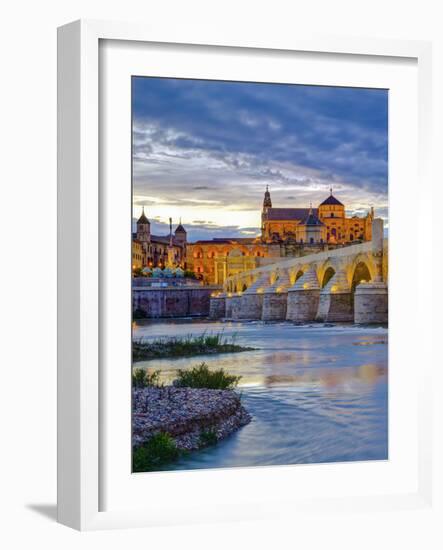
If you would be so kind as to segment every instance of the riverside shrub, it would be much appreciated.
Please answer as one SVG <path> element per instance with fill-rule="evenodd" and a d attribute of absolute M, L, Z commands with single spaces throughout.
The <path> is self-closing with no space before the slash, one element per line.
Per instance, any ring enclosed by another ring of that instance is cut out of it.
<path fill-rule="evenodd" d="M 179 456 L 179 451 L 172 437 L 165 433 L 158 433 L 142 445 L 133 450 L 133 472 L 144 472 L 157 470 L 160 466 L 165 465 L 176 460 Z"/>
<path fill-rule="evenodd" d="M 241 376 L 237 376 L 228 374 L 222 368 L 217 370 L 211 371 L 205 362 L 200 363 L 202 364 L 196 366 L 189 370 L 178 370 L 178 377 L 172 384 L 177 387 L 201 388 L 214 389 L 232 389 L 237 386 Z"/>

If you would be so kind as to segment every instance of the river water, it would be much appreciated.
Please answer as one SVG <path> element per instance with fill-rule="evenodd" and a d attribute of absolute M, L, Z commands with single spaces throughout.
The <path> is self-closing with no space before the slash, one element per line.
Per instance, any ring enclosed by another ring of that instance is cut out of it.
<path fill-rule="evenodd" d="M 162 378 L 167 382 L 173 380 L 176 369 L 190 367 L 204 361 L 211 367 L 222 367 L 230 373 L 242 376 L 238 388 L 242 395 L 242 402 L 253 418 L 252 422 L 216 445 L 190 454 L 166 469 L 182 469 L 275 465 L 345 461 L 383 460 L 388 458 L 388 386 L 387 381 L 388 331 L 382 327 L 361 327 L 349 325 L 315 325 L 297 326 L 287 323 L 268 324 L 232 322 L 169 321 L 165 322 L 137 322 L 133 332 L 134 338 L 154 338 L 182 335 L 223 332 L 227 336 L 235 336 L 237 344 L 258 348 L 254 351 L 178 359 L 163 359 L 136 363 L 137 367 L 161 370 Z"/>

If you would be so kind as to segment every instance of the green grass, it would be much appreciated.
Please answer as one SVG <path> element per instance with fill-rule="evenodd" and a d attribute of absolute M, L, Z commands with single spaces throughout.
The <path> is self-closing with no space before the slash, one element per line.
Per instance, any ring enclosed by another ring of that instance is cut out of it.
<path fill-rule="evenodd" d="M 232 389 L 237 386 L 237 385 L 242 376 L 238 376 L 227 374 L 222 368 L 220 369 L 211 371 L 205 362 L 188 370 L 178 370 L 178 377 L 172 384 L 177 387 L 201 388 L 216 389 Z"/>
<path fill-rule="evenodd" d="M 172 437 L 165 433 L 158 433 L 152 437 L 149 441 L 133 450 L 133 472 L 141 472 L 156 471 L 160 467 L 176 460 L 179 458 L 180 453 Z"/>
<path fill-rule="evenodd" d="M 132 378 L 132 385 L 134 388 L 155 387 L 163 387 L 163 384 L 159 382 L 160 376 L 160 369 L 149 373 L 146 369 L 133 369 Z"/>
<path fill-rule="evenodd" d="M 202 447 L 206 447 L 211 446 L 216 444 L 218 440 L 217 437 L 216 433 L 214 429 L 210 429 L 206 430 L 203 430 L 200 435 L 200 446 Z"/>
<path fill-rule="evenodd" d="M 229 353 L 247 351 L 253 350 L 255 348 L 245 347 L 235 343 L 235 335 L 229 338 L 225 337 L 223 333 L 213 334 L 204 334 L 197 336 L 190 335 L 183 337 L 179 337 L 163 338 L 151 341 L 147 341 L 142 339 L 134 340 L 132 348 L 134 362 L 145 360 L 169 357 L 182 357 L 216 353 Z"/>

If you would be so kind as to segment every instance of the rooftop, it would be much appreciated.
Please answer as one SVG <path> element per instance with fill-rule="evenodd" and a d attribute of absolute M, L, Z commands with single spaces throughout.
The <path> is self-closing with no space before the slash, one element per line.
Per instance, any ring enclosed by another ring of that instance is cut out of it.
<path fill-rule="evenodd" d="M 327 205 L 337 205 L 344 206 L 343 203 L 342 203 L 332 195 L 332 192 L 331 195 L 326 199 L 322 202 L 320 206 Z"/>
<path fill-rule="evenodd" d="M 309 216 L 310 212 L 310 208 L 269 208 L 267 212 L 267 220 L 305 220 Z M 313 214 L 318 215 L 318 209 L 312 209 Z"/>

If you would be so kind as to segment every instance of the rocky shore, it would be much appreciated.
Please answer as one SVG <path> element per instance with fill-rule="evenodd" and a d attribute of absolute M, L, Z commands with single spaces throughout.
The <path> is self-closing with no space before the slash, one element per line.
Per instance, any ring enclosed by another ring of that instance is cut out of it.
<path fill-rule="evenodd" d="M 238 394 L 232 390 L 219 390 L 199 388 L 178 388 L 170 386 L 161 388 L 152 387 L 133 389 L 133 446 L 137 447 L 146 442 L 154 435 L 160 433 L 167 433 L 173 438 L 178 449 L 190 451 L 198 449 L 206 445 L 204 435 L 210 433 L 214 440 L 221 440 L 251 421 L 251 417 L 242 405 Z"/>

